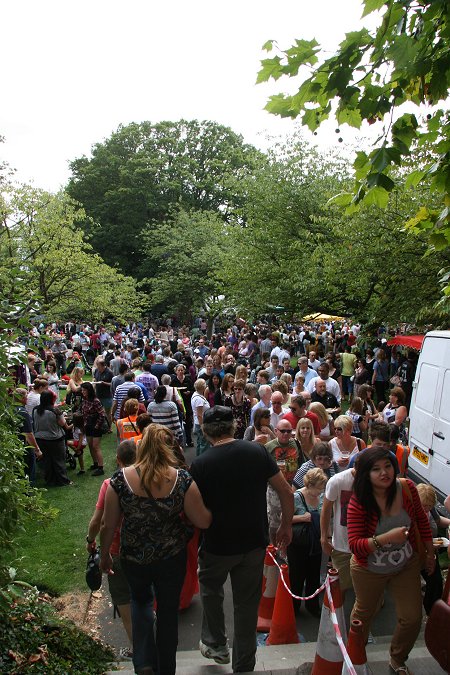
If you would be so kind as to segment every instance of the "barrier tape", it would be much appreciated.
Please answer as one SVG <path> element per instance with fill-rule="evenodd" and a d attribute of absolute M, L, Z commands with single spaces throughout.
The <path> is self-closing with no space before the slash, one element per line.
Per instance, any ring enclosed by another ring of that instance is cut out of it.
<path fill-rule="evenodd" d="M 338 622 L 337 616 L 335 610 L 330 585 L 329 577 L 328 575 L 325 583 L 327 595 L 330 607 L 330 617 L 336 634 L 336 638 L 349 673 L 351 675 L 357 675 L 356 671 L 349 656 L 344 643 Z"/>
<path fill-rule="evenodd" d="M 322 585 L 311 595 L 306 597 L 298 596 L 292 593 L 291 589 L 288 586 L 284 578 L 283 573 L 281 567 L 273 555 L 269 550 L 268 552 L 279 570 L 281 579 L 285 588 L 293 598 L 302 601 L 313 599 L 315 597 L 325 589 L 327 583 L 328 577 Z"/>
<path fill-rule="evenodd" d="M 298 596 L 292 593 L 285 580 L 283 574 L 281 567 L 271 551 L 267 551 L 279 570 L 281 579 L 285 588 L 294 599 L 306 601 L 312 599 L 315 597 L 325 589 L 326 591 L 330 607 L 330 618 L 336 634 L 336 638 L 344 660 L 348 670 L 349 675 L 357 675 L 356 671 L 349 656 L 343 640 L 338 621 L 333 601 L 331 592 L 329 576 L 327 575 L 325 581 L 312 595 L 305 597 Z"/>

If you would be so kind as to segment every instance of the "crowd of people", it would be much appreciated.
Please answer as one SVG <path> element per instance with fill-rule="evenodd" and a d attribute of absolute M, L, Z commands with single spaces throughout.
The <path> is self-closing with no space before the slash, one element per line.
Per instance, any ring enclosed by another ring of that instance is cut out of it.
<path fill-rule="evenodd" d="M 389 652 L 393 671 L 408 673 L 405 663 L 417 637 L 422 615 L 421 573 L 427 587 L 423 603 L 427 614 L 442 592 L 442 581 L 433 536 L 450 522 L 435 511 L 436 496 L 430 486 L 418 487 L 408 478 L 407 420 L 416 360 L 415 354 L 390 348 L 383 327 L 371 343 L 361 339 L 359 324 L 324 322 L 296 325 L 247 324 L 243 319 L 207 338 L 206 323 L 199 320 L 194 327 L 138 324 L 110 329 L 73 323 L 36 327 L 27 338 L 28 364 L 15 394 L 23 424 L 21 431 L 27 447 L 26 470 L 31 481 L 35 480 L 35 460 L 42 460 L 47 486 L 71 485 L 65 466 L 68 447 L 72 447 L 84 475 L 83 447 L 88 447 L 92 459 L 91 476 L 104 476 L 101 440 L 109 432 L 117 435 L 119 470 L 102 485 L 87 537 L 87 550 L 93 550 L 100 532 L 102 570 L 110 574 L 112 599 L 118 605 L 131 641 L 135 673 L 169 675 L 176 671 L 177 613 L 185 579 L 187 551 L 195 528 L 202 531 L 198 552 L 198 577 L 203 610 L 200 652 L 220 665 L 231 661 L 223 611 L 223 584 L 230 575 L 234 600 L 233 673 L 255 669 L 257 611 L 261 592 L 264 555 L 269 540 L 287 556 L 293 594 L 310 595 L 320 584 L 321 564 L 329 556 L 339 575 L 342 591 L 354 587 L 356 598 L 352 616 L 362 621 L 366 638 L 387 585 L 395 597 L 398 623 Z M 319 597 L 305 602 L 305 610 L 316 616 L 320 613 Z M 195 458 L 190 468 L 185 465 L 184 450 L 195 445 Z M 155 632 L 153 604 L 157 600 L 157 627 Z"/>

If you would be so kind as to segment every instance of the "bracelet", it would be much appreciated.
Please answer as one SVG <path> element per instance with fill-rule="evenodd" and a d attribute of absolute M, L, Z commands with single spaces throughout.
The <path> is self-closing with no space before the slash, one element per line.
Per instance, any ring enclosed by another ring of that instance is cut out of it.
<path fill-rule="evenodd" d="M 377 550 L 380 550 L 382 547 L 378 540 L 377 539 L 375 535 L 372 538 L 374 544 Z"/>

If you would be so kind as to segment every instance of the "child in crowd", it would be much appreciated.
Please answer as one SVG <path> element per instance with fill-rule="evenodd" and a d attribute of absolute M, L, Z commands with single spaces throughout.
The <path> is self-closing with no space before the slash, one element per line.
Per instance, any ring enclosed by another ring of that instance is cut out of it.
<path fill-rule="evenodd" d="M 84 424 L 83 415 L 80 413 L 73 413 L 73 440 L 67 440 L 67 445 L 75 450 L 75 456 L 78 460 L 80 468 L 77 474 L 78 476 L 85 474 L 85 471 L 83 453 L 87 443 L 84 428 Z"/>

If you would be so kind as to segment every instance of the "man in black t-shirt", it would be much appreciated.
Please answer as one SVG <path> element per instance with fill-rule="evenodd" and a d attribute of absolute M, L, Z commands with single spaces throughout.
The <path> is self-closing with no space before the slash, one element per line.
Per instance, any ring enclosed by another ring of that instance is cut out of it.
<path fill-rule="evenodd" d="M 203 616 L 200 648 L 202 655 L 220 664 L 229 663 L 229 654 L 223 609 L 223 584 L 230 573 L 233 592 L 234 607 L 233 672 L 251 672 L 255 665 L 257 612 L 261 595 L 263 566 L 268 537 L 266 492 L 268 482 L 279 495 L 282 508 L 282 518 L 276 539 L 278 545 L 286 547 L 290 543 L 293 512 L 293 493 L 274 460 L 260 444 L 234 439 L 235 427 L 230 407 L 216 406 L 204 412 L 202 430 L 213 447 L 197 458 L 191 466 L 191 473 L 199 488 L 206 506 L 212 511 L 213 521 L 209 529 L 204 532 L 199 554 L 199 578 L 203 609 Z"/>

